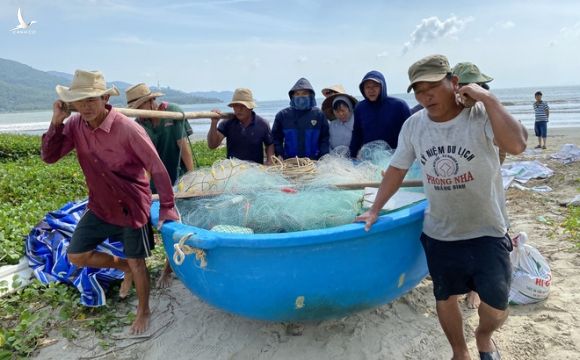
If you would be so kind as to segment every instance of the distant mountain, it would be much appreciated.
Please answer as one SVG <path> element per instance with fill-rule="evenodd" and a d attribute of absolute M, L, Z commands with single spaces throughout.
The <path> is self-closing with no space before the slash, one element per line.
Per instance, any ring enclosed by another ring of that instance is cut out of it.
<path fill-rule="evenodd" d="M 46 110 L 52 108 L 52 104 L 56 98 L 55 88 L 57 84 L 69 85 L 74 75 L 57 71 L 41 71 L 24 64 L 14 61 L 0 58 L 0 112 L 36 110 Z M 167 88 L 158 89 L 166 95 L 162 100 L 180 104 L 213 103 L 224 101 L 217 97 L 195 95 L 178 90 Z M 125 106 L 126 102 L 124 94 L 124 90 L 133 84 L 121 81 L 112 81 L 107 86 L 115 85 L 120 91 L 121 95 L 111 98 L 111 104 L 118 106 Z M 156 87 L 151 87 L 153 91 L 157 91 Z"/>
<path fill-rule="evenodd" d="M 46 73 L 51 75 L 63 78 L 69 81 L 71 81 L 73 78 L 73 74 L 66 73 L 57 71 L 47 71 Z"/>
<path fill-rule="evenodd" d="M 223 102 L 229 102 L 232 100 L 233 92 L 229 91 L 198 91 L 196 92 L 190 92 L 191 95 L 196 96 L 203 97 L 220 99 Z"/>

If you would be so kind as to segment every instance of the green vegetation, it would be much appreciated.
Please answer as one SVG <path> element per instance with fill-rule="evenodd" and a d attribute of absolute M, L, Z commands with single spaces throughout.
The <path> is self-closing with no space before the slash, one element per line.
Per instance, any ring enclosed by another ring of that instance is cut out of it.
<path fill-rule="evenodd" d="M 564 228 L 564 233 L 567 234 L 569 240 L 573 242 L 577 250 L 580 250 L 580 207 L 576 206 L 570 206 L 568 209 L 568 213 L 566 219 L 562 224 Z"/>
<path fill-rule="evenodd" d="M 31 356 L 47 339 L 49 333 L 56 331 L 66 338 L 73 339 L 83 331 L 94 334 L 99 340 L 100 347 L 107 348 L 112 342 L 112 335 L 133 322 L 135 308 L 128 302 L 121 302 L 116 299 L 118 283 L 108 291 L 107 307 L 90 308 L 80 305 L 77 289 L 57 282 L 46 286 L 35 280 L 28 286 L 19 289 L 17 278 L 12 289 L 7 289 L 7 284 L 0 283 L 0 293 L 16 289 L 13 293 L 0 298 L 0 359 L 13 359 Z M 87 197 L 84 177 L 74 154 L 65 157 L 55 164 L 47 165 L 40 158 L 40 137 L 0 134 L 0 266 L 17 263 L 24 253 L 24 239 L 29 232 L 44 216 L 49 211 L 58 209 L 68 202 Z M 225 148 L 210 151 L 204 141 L 191 144 L 199 166 L 209 166 L 216 160 L 225 158 Z M 165 258 L 163 246 L 157 246 L 148 262 L 154 278 L 161 269 Z"/>
<path fill-rule="evenodd" d="M 39 156 L 26 156 L 10 162 L 0 162 L 0 265 L 17 263 L 24 252 L 24 238 L 29 232 L 44 216 L 48 211 L 55 210 L 61 207 L 69 201 L 79 200 L 86 197 L 86 189 L 83 175 L 74 155 L 70 155 L 51 166 L 44 164 Z"/>

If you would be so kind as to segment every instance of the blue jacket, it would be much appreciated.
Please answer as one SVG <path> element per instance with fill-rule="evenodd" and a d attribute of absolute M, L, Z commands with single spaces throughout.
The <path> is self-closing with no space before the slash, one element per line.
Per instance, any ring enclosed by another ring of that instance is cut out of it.
<path fill-rule="evenodd" d="M 316 105 L 314 98 L 315 94 L 311 85 L 307 79 L 301 77 L 289 92 L 289 96 L 292 101 L 293 91 L 305 89 L 310 91 L 311 95 L 311 103 L 314 106 L 307 110 L 299 110 L 291 106 L 279 111 L 276 115 L 272 130 L 275 149 L 275 154 L 284 158 L 299 157 L 306 157 L 315 160 L 329 152 L 329 127 L 325 116 L 321 110 Z"/>
<path fill-rule="evenodd" d="M 356 157 L 361 147 L 366 143 L 377 140 L 383 140 L 387 142 L 391 148 L 396 149 L 398 142 L 398 137 L 404 121 L 410 116 L 410 110 L 406 102 L 400 99 L 387 96 L 387 85 L 384 77 L 379 71 L 370 71 L 364 77 L 359 86 L 361 92 L 365 99 L 357 104 L 354 111 L 354 122 L 353 133 L 350 146 L 350 153 L 352 157 Z M 364 94 L 363 87 L 363 83 L 369 79 L 378 79 L 381 83 L 381 93 L 376 101 L 369 101 Z"/>

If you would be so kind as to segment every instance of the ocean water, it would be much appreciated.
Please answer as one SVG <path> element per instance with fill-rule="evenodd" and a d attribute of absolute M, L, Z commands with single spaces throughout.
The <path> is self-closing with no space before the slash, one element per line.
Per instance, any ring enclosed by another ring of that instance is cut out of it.
<path fill-rule="evenodd" d="M 550 107 L 550 117 L 549 128 L 580 127 L 580 86 L 568 86 L 564 87 L 523 88 L 503 89 L 491 89 L 502 102 L 510 113 L 528 128 L 533 130 L 534 120 L 532 105 L 535 91 L 540 90 L 544 93 L 543 100 L 547 101 Z M 35 111 L 33 112 L 7 113 L 0 113 L 0 133 L 12 133 L 41 134 L 47 129 L 52 115 L 52 111 Z M 256 113 L 272 123 L 277 112 L 289 105 L 289 100 L 279 100 L 275 101 L 257 101 Z M 181 105 L 184 111 L 206 111 L 215 108 L 224 111 L 231 111 L 225 102 L 220 104 L 207 104 Z M 209 128 L 210 123 L 209 119 L 189 120 L 195 134 L 205 135 Z M 396 97 L 402 98 L 412 107 L 417 104 L 412 93 L 410 94 L 390 94 Z M 320 98 L 316 100 L 319 107 L 324 99 Z M 362 99 L 359 94 L 357 98 Z"/>

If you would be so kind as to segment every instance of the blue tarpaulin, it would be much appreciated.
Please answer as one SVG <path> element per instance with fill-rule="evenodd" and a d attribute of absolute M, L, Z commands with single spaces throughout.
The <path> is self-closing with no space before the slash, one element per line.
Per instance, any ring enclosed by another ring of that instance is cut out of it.
<path fill-rule="evenodd" d="M 45 284 L 56 281 L 75 286 L 81 294 L 80 302 L 86 306 L 101 306 L 106 304 L 106 298 L 105 293 L 112 281 L 124 279 L 124 273 L 116 269 L 79 268 L 69 262 L 66 253 L 73 233 L 79 220 L 86 209 L 88 199 L 80 202 L 69 202 L 60 209 L 47 213 L 43 220 L 36 226 L 32 230 L 26 238 L 26 255 L 37 279 Z M 122 243 L 117 241 L 112 242 L 107 239 L 95 250 L 124 258 Z"/>

